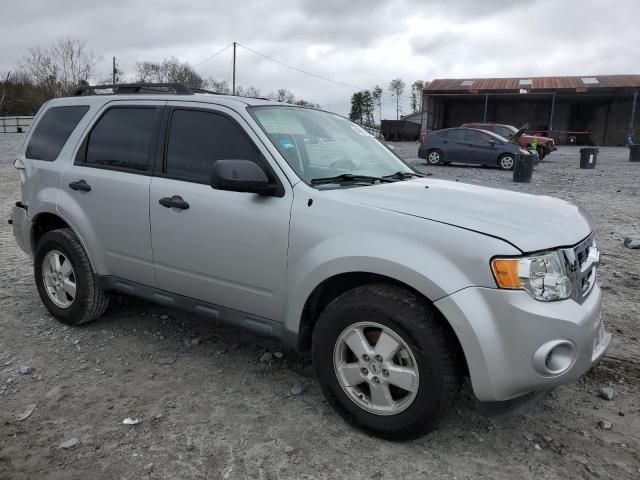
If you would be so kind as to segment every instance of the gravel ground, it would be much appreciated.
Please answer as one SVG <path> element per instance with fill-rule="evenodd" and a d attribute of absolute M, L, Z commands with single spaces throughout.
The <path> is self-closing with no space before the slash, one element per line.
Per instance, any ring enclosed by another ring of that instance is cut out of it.
<path fill-rule="evenodd" d="M 367 436 L 347 426 L 323 400 L 308 360 L 281 348 L 276 341 L 222 325 L 212 320 L 125 297 L 116 297 L 103 320 L 75 329 L 57 323 L 40 304 L 33 281 L 31 262 L 17 247 L 5 219 L 12 203 L 19 198 L 19 184 L 10 159 L 22 140 L 22 135 L 0 134 L 0 273 L 0 479 L 139 479 L 143 478 L 190 479 L 286 479 L 559 478 L 640 478 L 640 374 L 639 317 L 640 251 L 622 247 L 623 236 L 640 237 L 640 164 L 629 164 L 626 149 L 601 148 L 596 170 L 578 170 L 578 149 L 563 147 L 536 168 L 532 184 L 512 184 L 510 173 L 495 169 L 448 166 L 428 168 L 416 157 L 417 144 L 394 144 L 395 150 L 413 164 L 436 175 L 560 197 L 584 206 L 595 216 L 603 259 L 600 281 L 606 295 L 603 318 L 614 339 L 604 362 L 574 384 L 558 388 L 524 416 L 486 420 L 475 411 L 468 384 L 437 431 L 414 442 L 392 443 Z M 609 401 L 596 395 L 600 387 L 611 386 L 614 397 Z M 284 352 L 284 358 L 260 362 L 266 352 Z M 127 416 L 140 421 L 138 425 L 122 425 Z M 304 393 L 292 395 L 292 386 L 304 385 Z M 22 366 L 33 368 L 32 373 L 18 373 Z M 35 408 L 27 419 L 16 419 Z"/>

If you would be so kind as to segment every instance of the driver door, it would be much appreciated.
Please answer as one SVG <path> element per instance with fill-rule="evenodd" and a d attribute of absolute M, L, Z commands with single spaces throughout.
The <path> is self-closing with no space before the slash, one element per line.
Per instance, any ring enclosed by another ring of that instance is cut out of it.
<path fill-rule="evenodd" d="M 159 288 L 205 302 L 271 319 L 280 319 L 284 307 L 289 223 L 293 194 L 288 182 L 279 182 L 276 170 L 267 160 L 269 154 L 239 115 L 231 110 L 203 104 L 203 108 L 194 108 L 194 103 L 170 102 L 164 151 L 161 155 L 160 170 L 150 183 L 150 212 L 154 267 Z M 268 197 L 250 193 L 216 190 L 210 186 L 210 174 L 214 161 L 223 159 L 228 160 L 238 159 L 255 161 L 276 181 L 283 185 L 283 197 Z M 176 199 L 173 204 L 166 199 Z"/>

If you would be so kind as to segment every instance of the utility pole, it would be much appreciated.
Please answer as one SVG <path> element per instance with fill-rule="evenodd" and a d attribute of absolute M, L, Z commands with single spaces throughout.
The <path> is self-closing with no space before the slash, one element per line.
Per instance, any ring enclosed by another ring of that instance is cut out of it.
<path fill-rule="evenodd" d="M 115 85 L 116 83 L 116 74 L 117 70 L 116 65 L 116 58 L 117 57 L 113 56 L 112 73 L 112 85 Z"/>
<path fill-rule="evenodd" d="M 233 41 L 233 72 L 232 91 L 232 95 L 236 95 L 236 50 L 237 42 Z"/>

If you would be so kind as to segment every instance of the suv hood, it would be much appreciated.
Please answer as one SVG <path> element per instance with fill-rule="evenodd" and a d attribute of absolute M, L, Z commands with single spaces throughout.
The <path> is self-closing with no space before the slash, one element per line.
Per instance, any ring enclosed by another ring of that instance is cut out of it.
<path fill-rule="evenodd" d="M 452 225 L 503 239 L 525 252 L 529 252 L 574 245 L 589 235 L 593 229 L 593 222 L 590 216 L 584 209 L 562 200 L 547 196 L 535 195 L 441 179 L 423 178 L 386 184 L 331 190 L 325 192 L 347 202 L 357 203 Z"/>

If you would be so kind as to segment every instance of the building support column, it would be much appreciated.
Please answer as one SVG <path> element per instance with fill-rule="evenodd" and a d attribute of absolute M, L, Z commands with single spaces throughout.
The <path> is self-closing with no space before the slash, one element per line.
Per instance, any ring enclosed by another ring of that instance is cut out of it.
<path fill-rule="evenodd" d="M 549 118 L 549 123 L 548 128 L 549 134 L 550 136 L 553 129 L 553 122 L 555 109 L 556 93 L 557 92 L 553 92 L 552 97 L 550 113 Z"/>
<path fill-rule="evenodd" d="M 628 130 L 628 138 L 627 140 L 629 144 L 632 144 L 634 141 L 633 135 L 634 131 L 635 116 L 636 112 L 638 96 L 638 90 L 635 89 L 632 104 L 632 110 Z"/>
<path fill-rule="evenodd" d="M 489 93 L 485 94 L 484 110 L 483 117 L 483 123 L 487 123 L 487 119 L 488 103 Z"/>

